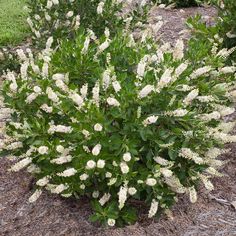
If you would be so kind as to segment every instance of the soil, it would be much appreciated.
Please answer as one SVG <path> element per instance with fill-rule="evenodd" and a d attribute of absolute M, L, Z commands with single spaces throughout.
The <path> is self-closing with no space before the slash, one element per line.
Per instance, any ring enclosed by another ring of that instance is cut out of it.
<path fill-rule="evenodd" d="M 85 236 L 89 235 L 106 236 L 170 236 L 236 236 L 236 209 L 232 203 L 236 201 L 236 145 L 230 145 L 232 152 L 222 157 L 230 162 L 221 171 L 226 175 L 222 178 L 217 178 L 214 180 L 215 190 L 210 193 L 206 192 L 201 186 L 197 204 L 190 204 L 187 197 L 180 197 L 179 201 L 172 210 L 173 214 L 172 219 L 163 216 L 158 220 L 147 220 L 144 215 L 140 215 L 139 221 L 134 225 L 123 228 L 106 228 L 93 224 L 89 220 L 89 216 L 92 212 L 87 199 L 76 200 L 72 199 L 63 199 L 57 196 L 49 194 L 45 192 L 36 203 L 31 204 L 27 201 L 32 192 L 32 186 L 33 180 L 31 176 L 25 172 L 15 173 L 7 171 L 11 165 L 11 161 L 5 158 L 0 158 L 0 235 L 7 236 L 56 236 L 62 235 L 69 236 Z M 160 32 L 163 40 L 167 40 L 173 42 L 179 37 L 178 33 L 184 29 L 184 19 L 198 12 L 209 17 L 205 17 L 210 24 L 212 22 L 216 12 L 215 8 L 191 8 L 182 10 L 172 10 L 154 9 L 151 13 L 150 22 L 155 22 L 156 15 L 162 15 L 168 22 Z M 4 123 L 0 121 L 0 126 Z"/>
<path fill-rule="evenodd" d="M 170 42 L 171 44 L 175 43 L 176 40 L 180 38 L 187 39 L 190 37 L 189 32 L 185 31 L 187 30 L 186 23 L 186 19 L 187 19 L 196 15 L 202 15 L 202 18 L 204 22 L 208 25 L 212 25 L 214 24 L 217 13 L 217 9 L 213 7 L 209 6 L 205 6 L 207 7 L 194 7 L 179 9 L 163 9 L 156 7 L 153 8 L 150 13 L 149 22 L 151 24 L 156 24 L 159 20 L 159 19 L 161 15 L 163 22 L 164 20 L 164 24 L 162 27 L 157 33 L 156 37 L 162 41 L 163 42 Z"/>

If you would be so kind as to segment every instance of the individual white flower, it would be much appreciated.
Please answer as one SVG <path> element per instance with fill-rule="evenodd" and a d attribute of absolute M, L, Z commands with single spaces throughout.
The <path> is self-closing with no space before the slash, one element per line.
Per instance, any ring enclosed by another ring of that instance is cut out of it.
<path fill-rule="evenodd" d="M 6 147 L 6 150 L 14 150 L 20 148 L 24 147 L 23 146 L 22 142 L 14 142 L 10 144 Z"/>
<path fill-rule="evenodd" d="M 137 74 L 139 77 L 143 77 L 145 72 L 146 64 L 145 60 L 142 59 L 139 63 L 137 69 Z"/>
<path fill-rule="evenodd" d="M 58 176 L 65 177 L 69 177 L 75 175 L 77 172 L 77 170 L 73 168 L 68 168 L 70 169 L 67 169 L 62 172 L 57 174 Z"/>
<path fill-rule="evenodd" d="M 58 164 L 59 165 L 71 162 L 73 159 L 74 158 L 70 155 L 64 155 L 58 158 L 54 159 L 53 159 L 49 162 L 51 163 Z"/>
<path fill-rule="evenodd" d="M 88 91 L 88 84 L 87 83 L 83 85 L 80 90 L 81 95 L 83 99 L 85 99 L 87 95 Z"/>
<path fill-rule="evenodd" d="M 188 63 L 186 62 L 182 63 L 175 69 L 175 73 L 174 71 L 176 77 L 179 77 L 188 67 Z"/>
<path fill-rule="evenodd" d="M 67 198 L 71 197 L 72 195 L 72 193 L 67 193 L 65 194 L 61 194 L 62 197 Z"/>
<path fill-rule="evenodd" d="M 196 190 L 194 186 L 188 188 L 190 200 L 191 203 L 196 203 L 197 201 L 197 194 Z"/>
<path fill-rule="evenodd" d="M 100 169 L 104 168 L 105 164 L 105 161 L 103 160 L 98 160 L 97 163 L 97 168 L 101 168 Z"/>
<path fill-rule="evenodd" d="M 47 9 L 51 9 L 53 5 L 53 4 L 52 0 L 48 0 L 47 3 L 46 7 Z"/>
<path fill-rule="evenodd" d="M 111 178 L 112 177 L 112 173 L 108 172 L 106 172 L 105 177 L 107 178 Z"/>
<path fill-rule="evenodd" d="M 63 153 L 65 149 L 62 145 L 57 145 L 56 147 L 56 151 L 60 153 Z"/>
<path fill-rule="evenodd" d="M 48 133 L 50 134 L 54 134 L 55 132 L 62 133 L 71 133 L 73 130 L 73 128 L 69 126 L 59 125 L 50 125 L 49 130 L 48 128 Z"/>
<path fill-rule="evenodd" d="M 80 187 L 80 189 L 84 190 L 86 186 L 83 184 L 81 184 Z"/>
<path fill-rule="evenodd" d="M 169 161 L 159 156 L 158 156 L 154 158 L 155 162 L 156 162 L 161 165 L 164 166 L 165 166 L 169 165 Z"/>
<path fill-rule="evenodd" d="M 128 192 L 130 196 L 131 194 L 131 196 L 136 194 L 137 192 L 136 188 L 132 187 L 128 188 Z"/>
<path fill-rule="evenodd" d="M 48 104 L 44 104 L 42 105 L 41 105 L 40 109 L 48 113 L 52 113 L 53 109 L 54 108 L 47 105 Z"/>
<path fill-rule="evenodd" d="M 108 38 L 110 37 L 110 32 L 109 28 L 106 27 L 104 33 L 107 39 Z"/>
<path fill-rule="evenodd" d="M 35 93 L 41 93 L 42 91 L 40 87 L 38 86 L 34 86 L 33 89 Z"/>
<path fill-rule="evenodd" d="M 112 84 L 113 87 L 116 93 L 117 93 L 121 90 L 121 86 L 119 82 L 117 81 L 113 81 Z"/>
<path fill-rule="evenodd" d="M 152 85 L 147 85 L 139 92 L 138 97 L 141 98 L 147 97 L 153 90 L 154 92 L 154 86 Z"/>
<path fill-rule="evenodd" d="M 175 80 L 176 78 L 172 76 L 173 69 L 171 68 L 167 68 L 164 72 L 159 81 L 156 88 L 156 91 L 159 92 L 164 88 L 168 86 L 171 82 Z"/>
<path fill-rule="evenodd" d="M 191 91 L 186 97 L 183 101 L 183 102 L 185 105 L 189 105 L 198 95 L 199 94 L 199 90 L 197 89 L 195 89 Z"/>
<path fill-rule="evenodd" d="M 182 39 L 178 39 L 180 40 L 177 40 L 173 53 L 173 58 L 177 60 L 181 60 L 184 56 L 184 43 Z"/>
<path fill-rule="evenodd" d="M 86 169 L 94 169 L 96 166 L 96 162 L 92 160 L 89 160 L 86 165 Z"/>
<path fill-rule="evenodd" d="M 66 15 L 66 18 L 71 18 L 74 14 L 74 12 L 73 11 L 69 11 Z"/>
<path fill-rule="evenodd" d="M 27 61 L 28 58 L 27 57 L 25 54 L 23 49 L 17 49 L 16 52 L 18 56 L 21 61 Z"/>
<path fill-rule="evenodd" d="M 129 162 L 131 159 L 131 154 L 128 152 L 123 155 L 123 159 L 124 161 Z"/>
<path fill-rule="evenodd" d="M 49 179 L 51 179 L 47 176 L 44 177 L 40 179 L 36 182 L 36 185 L 42 187 L 46 186 L 49 182 Z"/>
<path fill-rule="evenodd" d="M 93 199 L 94 198 L 98 198 L 99 196 L 99 191 L 94 191 L 92 194 Z"/>
<path fill-rule="evenodd" d="M 38 93 L 33 93 L 35 92 L 32 93 L 28 96 L 27 97 L 25 101 L 28 105 L 29 104 L 33 102 L 39 95 Z"/>
<path fill-rule="evenodd" d="M 38 200 L 38 199 L 41 195 L 42 194 L 42 190 L 38 189 L 34 192 L 34 194 L 29 198 L 29 202 L 32 203 Z"/>
<path fill-rule="evenodd" d="M 98 156 L 100 153 L 102 147 L 101 144 L 97 144 L 92 150 L 92 154 L 95 156 Z"/>
<path fill-rule="evenodd" d="M 89 175 L 85 173 L 81 175 L 80 176 L 80 180 L 83 181 L 87 180 L 89 177 Z"/>
<path fill-rule="evenodd" d="M 129 171 L 129 167 L 125 162 L 121 162 L 120 165 L 121 172 L 124 174 L 127 174 Z"/>
<path fill-rule="evenodd" d="M 108 69 L 104 71 L 102 78 L 103 89 L 106 91 L 108 88 L 110 84 L 111 76 L 111 71 L 112 70 Z"/>
<path fill-rule="evenodd" d="M 170 115 L 173 115 L 175 117 L 182 117 L 188 114 L 188 110 L 184 109 L 177 109 L 175 110 L 170 112 Z"/>
<path fill-rule="evenodd" d="M 56 80 L 55 83 L 55 85 L 63 91 L 66 92 L 70 91 L 69 90 L 65 83 L 61 80 Z"/>
<path fill-rule="evenodd" d="M 211 96 L 198 96 L 197 99 L 198 100 L 201 102 L 206 102 L 204 103 L 212 102 L 216 99 L 214 97 L 210 95 Z"/>
<path fill-rule="evenodd" d="M 207 176 L 200 174 L 199 176 L 204 185 L 206 189 L 210 191 L 214 190 L 214 186 Z"/>
<path fill-rule="evenodd" d="M 28 157 L 24 159 L 23 159 L 15 164 L 9 169 L 12 171 L 17 172 L 22 169 L 29 165 L 32 161 L 32 158 Z"/>
<path fill-rule="evenodd" d="M 49 73 L 48 70 L 49 72 L 49 66 L 47 62 L 44 62 L 42 67 L 42 71 L 41 74 L 43 78 L 47 78 Z"/>
<path fill-rule="evenodd" d="M 58 5 L 59 4 L 59 0 L 52 0 L 52 1 L 54 5 Z"/>
<path fill-rule="evenodd" d="M 114 98 L 110 97 L 108 98 L 107 99 L 107 103 L 111 106 L 118 106 L 116 107 L 120 106 L 120 103 Z"/>
<path fill-rule="evenodd" d="M 212 67 L 210 66 L 207 66 L 200 68 L 194 71 L 190 76 L 191 79 L 195 79 L 211 71 L 212 69 Z"/>
<path fill-rule="evenodd" d="M 61 185 L 53 186 L 53 188 L 49 190 L 51 190 L 51 193 L 59 194 L 66 190 L 67 188 L 68 190 L 68 186 L 64 184 L 59 184 Z"/>
<path fill-rule="evenodd" d="M 213 112 L 212 112 L 208 114 L 203 114 L 200 118 L 205 121 L 218 120 L 222 117 L 221 116 L 220 112 L 216 111 L 215 111 Z"/>
<path fill-rule="evenodd" d="M 92 90 L 93 99 L 93 103 L 98 107 L 99 107 L 100 95 L 99 96 L 100 88 L 99 82 L 96 82 L 96 83 Z"/>
<path fill-rule="evenodd" d="M 59 102 L 59 99 L 57 95 L 52 89 L 51 87 L 47 87 L 46 92 L 48 96 L 48 98 L 52 101 L 56 103 Z"/>
<path fill-rule="evenodd" d="M 156 123 L 156 121 L 157 121 L 159 117 L 154 115 L 152 116 L 150 116 L 143 121 L 143 125 L 145 126 Z"/>
<path fill-rule="evenodd" d="M 49 37 L 47 40 L 46 44 L 46 48 L 49 49 L 51 48 L 53 41 L 53 37 Z M 50 21 L 49 19 L 48 21 Z"/>
<path fill-rule="evenodd" d="M 170 170 L 166 168 L 161 168 L 160 171 L 163 176 L 167 178 L 171 177 L 173 174 L 174 173 Z"/>
<path fill-rule="evenodd" d="M 90 153 L 90 150 L 88 146 L 84 145 L 83 146 L 83 150 L 88 153 Z"/>
<path fill-rule="evenodd" d="M 156 179 L 152 178 L 147 178 L 146 183 L 148 186 L 155 186 L 157 183 Z"/>
<path fill-rule="evenodd" d="M 83 96 L 81 96 L 78 94 L 74 93 L 72 94 L 68 97 L 72 99 L 74 103 L 76 103 L 77 106 L 81 107 L 82 106 L 84 101 L 82 97 Z"/>
<path fill-rule="evenodd" d="M 97 9 L 97 14 L 100 15 L 103 13 L 103 8 L 105 3 L 102 1 L 98 4 Z"/>
<path fill-rule="evenodd" d="M 188 148 L 182 148 L 179 153 L 179 157 L 180 156 L 190 160 L 193 160 L 195 163 L 200 165 L 204 163 L 204 161 L 198 154 L 194 152 L 190 149 Z"/>
<path fill-rule="evenodd" d="M 48 149 L 50 149 L 46 146 L 40 146 L 38 149 L 39 154 L 44 155 L 48 153 Z"/>
<path fill-rule="evenodd" d="M 53 80 L 60 80 L 64 81 L 65 79 L 65 75 L 60 73 L 56 73 L 58 74 L 54 74 L 52 77 Z"/>
<path fill-rule="evenodd" d="M 17 91 L 18 86 L 16 82 L 12 82 L 9 87 L 12 92 L 16 93 Z"/>
<path fill-rule="evenodd" d="M 220 113 L 222 117 L 223 117 L 233 114 L 235 112 L 235 108 L 231 107 L 221 107 L 223 108 L 219 110 Z"/>
<path fill-rule="evenodd" d="M 115 226 L 116 221 L 114 220 L 116 219 L 112 219 L 110 217 L 107 221 L 108 226 L 112 227 Z"/>
<path fill-rule="evenodd" d="M 107 49 L 108 48 L 110 44 L 110 40 L 108 38 L 106 41 L 101 44 L 98 48 L 98 53 L 100 53 Z"/>
<path fill-rule="evenodd" d="M 128 189 L 126 186 L 121 186 L 119 191 L 118 194 L 119 209 L 121 210 L 124 206 L 127 199 L 127 195 Z"/>
<path fill-rule="evenodd" d="M 103 127 L 101 124 L 98 123 L 94 125 L 94 130 L 98 132 L 102 131 Z"/>
<path fill-rule="evenodd" d="M 87 36 L 84 43 L 83 49 L 81 51 L 82 54 L 86 54 L 88 50 L 91 38 L 89 37 L 91 36 Z"/>
<path fill-rule="evenodd" d="M 30 173 L 35 174 L 39 174 L 41 171 L 41 169 L 34 164 L 30 164 L 27 168 L 27 172 Z"/>
<path fill-rule="evenodd" d="M 99 201 L 100 205 L 102 206 L 106 204 L 109 200 L 111 196 L 109 193 L 105 193 Z"/>
<path fill-rule="evenodd" d="M 228 66 L 221 68 L 219 71 L 224 74 L 232 73 L 236 72 L 236 67 L 234 66 Z"/>
<path fill-rule="evenodd" d="M 157 212 L 158 208 L 158 204 L 159 205 L 157 201 L 154 199 L 153 198 L 151 205 L 148 216 L 148 218 L 151 218 L 155 216 Z"/>
<path fill-rule="evenodd" d="M 87 140 L 90 136 L 90 132 L 84 129 L 83 128 L 82 133 L 85 137 Z"/>
<path fill-rule="evenodd" d="M 107 184 L 109 186 L 114 185 L 116 183 L 117 179 L 118 178 L 111 178 Z"/>

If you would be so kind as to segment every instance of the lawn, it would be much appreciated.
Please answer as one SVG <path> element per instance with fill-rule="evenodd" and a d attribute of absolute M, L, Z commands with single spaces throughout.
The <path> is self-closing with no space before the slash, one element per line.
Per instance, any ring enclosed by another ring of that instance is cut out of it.
<path fill-rule="evenodd" d="M 27 15 L 27 11 L 24 7 L 27 0 L 0 0 L 0 47 L 12 45 L 15 45 L 19 43 L 24 39 L 27 37 L 29 30 L 28 31 L 28 26 L 26 21 Z"/>

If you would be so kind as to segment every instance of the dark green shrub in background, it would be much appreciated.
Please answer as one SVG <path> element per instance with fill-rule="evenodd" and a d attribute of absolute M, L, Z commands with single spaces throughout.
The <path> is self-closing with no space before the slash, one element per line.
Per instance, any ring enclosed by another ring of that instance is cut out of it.
<path fill-rule="evenodd" d="M 119 28 L 124 28 L 126 24 L 129 26 L 136 23 L 140 20 L 146 19 L 147 9 L 143 5 L 141 6 L 137 4 L 134 9 L 129 11 L 123 15 L 123 11 L 126 6 L 126 2 L 117 0 L 104 0 L 106 1 L 96 0 L 89 1 L 87 0 L 61 0 L 63 1 L 55 0 L 33 0 L 28 2 L 28 6 L 30 10 L 30 17 L 27 19 L 33 33 L 33 40 L 36 46 L 42 48 L 49 37 L 53 35 L 54 43 L 57 43 L 57 39 L 61 40 L 63 38 L 73 38 L 77 29 L 78 29 L 81 24 L 83 28 L 92 30 L 97 37 L 103 34 L 106 27 L 110 29 L 112 35 L 114 35 Z"/>
<path fill-rule="evenodd" d="M 152 0 L 152 2 L 159 4 L 164 4 L 168 5 L 172 4 L 176 6 L 177 7 L 185 7 L 200 6 L 202 4 L 208 2 L 204 0 Z"/>

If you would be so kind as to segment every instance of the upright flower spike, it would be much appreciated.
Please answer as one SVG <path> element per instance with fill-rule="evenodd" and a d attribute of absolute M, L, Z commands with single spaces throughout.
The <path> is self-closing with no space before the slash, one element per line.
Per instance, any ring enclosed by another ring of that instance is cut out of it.
<path fill-rule="evenodd" d="M 154 199 L 153 198 L 151 205 L 148 215 L 148 218 L 151 218 L 155 216 L 157 212 L 158 208 L 158 204 L 159 205 L 157 201 Z"/>
<path fill-rule="evenodd" d="M 126 186 L 121 186 L 118 194 L 119 201 L 118 199 L 119 203 L 119 209 L 122 209 L 124 206 L 127 199 L 127 194 L 128 190 Z"/>

